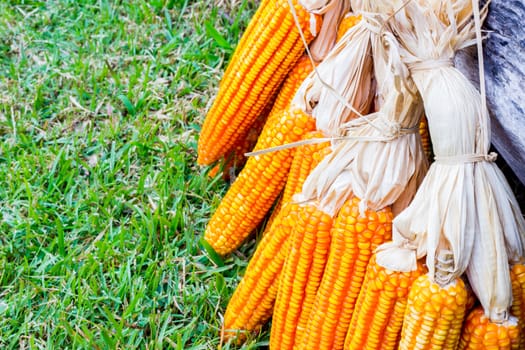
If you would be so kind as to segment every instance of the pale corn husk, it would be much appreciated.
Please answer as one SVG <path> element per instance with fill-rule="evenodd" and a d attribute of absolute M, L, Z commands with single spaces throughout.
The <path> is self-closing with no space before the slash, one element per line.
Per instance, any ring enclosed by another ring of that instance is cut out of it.
<path fill-rule="evenodd" d="M 329 136 L 340 136 L 341 132 L 340 128 L 343 123 L 358 116 L 355 112 L 346 107 L 345 103 L 351 104 L 358 113 L 368 113 L 373 101 L 374 84 L 373 79 L 373 64 L 371 56 L 370 39 L 372 34 L 362 20 L 349 30 L 328 55 L 302 83 L 292 101 L 293 108 L 300 108 L 315 117 L 317 129 Z"/>
<path fill-rule="evenodd" d="M 306 78 L 293 99 L 292 104 L 308 113 L 312 113 L 316 119 L 317 129 L 332 137 L 341 136 L 344 132 L 341 128 L 342 124 L 363 114 L 368 113 L 373 101 L 374 82 L 371 44 L 374 39 L 383 29 L 384 19 L 392 14 L 403 2 L 399 0 L 390 1 L 386 0 L 371 1 L 351 0 L 351 7 L 354 14 L 361 16 L 362 20 L 352 28 L 348 30 L 312 73 Z"/>
<path fill-rule="evenodd" d="M 312 58 L 316 61 L 319 62 L 323 60 L 333 47 L 336 41 L 337 28 L 340 21 L 350 9 L 350 0 L 300 0 L 299 3 L 308 11 L 315 14 L 323 14 L 323 22 L 319 33 L 309 47 Z"/>
<path fill-rule="evenodd" d="M 408 3 L 396 16 L 391 28 L 398 38 L 403 59 L 411 69 L 412 77 L 422 96 L 436 158 L 410 206 L 394 219 L 393 242 L 380 246 L 377 259 L 378 263 L 386 267 L 405 271 L 414 269 L 416 259 L 425 256 L 430 275 L 434 276 L 436 258 L 442 250 L 451 250 L 454 256 L 454 265 L 449 277 L 455 278 L 466 272 L 473 289 L 489 317 L 496 321 L 505 319 L 511 300 L 511 293 L 508 260 L 517 260 L 524 255 L 525 224 L 517 203 L 503 175 L 493 161 L 494 156 L 488 154 L 490 143 L 490 129 L 487 111 L 483 109 L 480 92 L 451 64 L 455 51 L 472 43 L 475 36 L 474 25 L 464 20 L 473 12 L 470 0 L 442 1 L 418 0 Z"/>
<path fill-rule="evenodd" d="M 322 131 L 329 136 L 339 136 L 343 133 L 341 129 L 342 124 L 358 116 L 368 113 L 373 101 L 374 82 L 373 71 L 373 63 L 371 51 L 371 40 L 381 31 L 381 14 L 392 13 L 395 8 L 393 2 L 364 2 L 351 0 L 352 11 L 357 15 L 361 14 L 362 20 L 347 31 L 344 35 L 311 74 L 303 82 L 292 101 L 292 105 L 302 109 L 307 113 L 312 113 L 316 119 L 317 129 Z M 308 8 L 324 4 L 326 0 L 310 0 L 311 4 L 302 5 Z"/>
<path fill-rule="evenodd" d="M 296 195 L 295 200 L 316 203 L 319 209 L 334 216 L 347 199 L 354 195 L 361 199 L 361 214 L 368 208 L 379 210 L 391 204 L 394 211 L 406 206 L 411 199 L 427 168 L 427 163 L 417 130 L 422 111 L 420 98 L 405 66 L 396 57 L 396 53 L 385 48 L 380 36 L 374 34 L 372 45 L 376 78 L 378 82 L 378 95 L 379 111 L 348 122 L 342 129 L 347 139 L 333 143 L 333 150 L 313 171 L 307 179 L 300 194 Z M 313 111 L 322 107 L 320 102 Z"/>

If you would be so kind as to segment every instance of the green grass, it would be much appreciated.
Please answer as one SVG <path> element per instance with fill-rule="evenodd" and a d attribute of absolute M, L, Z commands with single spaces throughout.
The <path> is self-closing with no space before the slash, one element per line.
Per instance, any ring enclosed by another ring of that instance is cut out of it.
<path fill-rule="evenodd" d="M 218 203 L 227 186 L 222 180 L 209 178 L 205 169 L 196 166 L 196 138 L 207 107 L 216 90 L 224 66 L 256 6 L 253 1 L 245 0 L 216 2 L 171 0 L 56 0 L 52 1 L 5 1 L 0 3 L 0 192 L 0 349 L 215 349 L 220 342 L 219 333 L 224 309 L 254 244 L 250 242 L 242 250 L 223 260 L 208 255 L 199 242 L 210 213 Z M 245 349 L 264 348 L 267 343 L 267 331 L 243 345 Z M 223 349 L 235 348 L 226 344 Z"/>

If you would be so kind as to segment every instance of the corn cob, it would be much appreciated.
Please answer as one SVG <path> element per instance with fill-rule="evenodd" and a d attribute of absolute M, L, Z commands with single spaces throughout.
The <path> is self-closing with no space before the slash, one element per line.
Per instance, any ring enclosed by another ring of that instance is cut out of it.
<path fill-rule="evenodd" d="M 521 264 L 516 264 L 511 267 L 510 273 L 512 285 L 513 299 L 511 310 L 512 315 L 518 319 L 518 323 L 520 330 L 520 349 L 525 349 L 525 265 Z"/>
<path fill-rule="evenodd" d="M 252 19 L 235 52 L 221 81 L 217 95 L 206 117 L 199 137 L 197 162 L 202 165 L 210 164 L 231 150 L 236 140 L 243 135 L 267 104 L 277 90 L 287 74 L 304 52 L 304 47 L 287 0 L 277 0 L 273 1 L 263 1 Z M 300 5 L 294 0 L 294 7 L 307 41 L 311 41 L 314 37 L 317 28 L 312 28 L 311 15 Z M 315 16 L 314 26 L 321 23 L 320 17 Z"/>
<path fill-rule="evenodd" d="M 430 160 L 432 155 L 432 147 L 429 130 L 428 127 L 428 122 L 426 116 L 423 116 L 420 122 L 419 127 L 419 131 L 424 152 L 428 159 Z"/>
<path fill-rule="evenodd" d="M 291 242 L 288 256 L 285 261 L 279 285 L 272 322 L 270 338 L 270 348 L 274 349 L 285 350 L 293 348 L 295 339 L 300 339 L 306 325 L 307 317 L 311 309 L 319 285 L 321 280 L 329 249 L 330 241 L 330 232 L 332 224 L 332 217 L 320 210 L 315 205 L 307 204 L 299 206 L 299 211 L 290 238 Z"/>
<path fill-rule="evenodd" d="M 282 198 L 283 204 L 291 201 L 293 195 L 301 191 L 303 183 L 311 172 L 327 154 L 331 153 L 330 142 L 322 142 L 313 144 L 301 146 L 296 148 L 289 174 Z M 304 140 L 319 138 L 324 137 L 323 132 L 315 131 L 308 134 L 304 137 Z"/>
<path fill-rule="evenodd" d="M 339 25 L 337 33 L 336 41 L 339 41 L 344 35 L 348 30 L 354 26 L 361 20 L 362 16 L 349 13 L 342 19 Z"/>
<path fill-rule="evenodd" d="M 246 333 L 257 331 L 271 316 L 278 285 L 278 277 L 283 267 L 284 261 L 289 249 L 289 242 L 288 238 L 294 224 L 294 214 L 298 209 L 298 205 L 289 203 L 282 207 L 279 215 L 264 235 L 247 267 L 245 274 L 236 289 L 228 304 L 224 318 L 225 339 L 229 339 L 235 336 L 240 343 L 245 337 Z"/>
<path fill-rule="evenodd" d="M 234 179 L 236 174 L 243 167 L 246 162 L 246 158 L 245 153 L 250 152 L 256 144 L 259 136 L 270 112 L 270 108 L 268 108 L 268 112 L 264 112 L 258 117 L 244 136 L 236 141 L 230 154 L 225 157 L 222 161 L 214 166 L 207 174 L 211 177 L 215 177 L 218 173 L 222 171 L 222 176 L 224 180 Z"/>
<path fill-rule="evenodd" d="M 399 349 L 402 350 L 427 349 L 444 350 L 448 349 L 452 350 L 456 349 L 461 333 L 462 325 L 465 314 L 468 296 L 465 284 L 461 278 L 456 278 L 450 281 L 451 276 L 446 272 L 453 263 L 452 252 L 445 252 L 443 261 L 438 262 L 436 274 L 434 278 L 428 274 L 422 275 L 416 279 L 411 288 L 408 297 L 407 306 L 404 318 Z"/>
<path fill-rule="evenodd" d="M 359 199 L 355 197 L 345 203 L 335 220 L 332 235 L 329 257 L 322 281 L 317 294 L 313 309 L 310 315 L 304 336 L 301 341 L 301 349 L 343 349 L 345 338 L 354 308 L 365 274 L 367 265 L 372 253 L 379 244 L 391 239 L 391 231 L 392 213 L 389 207 L 376 211 L 368 210 L 364 216 L 360 216 L 359 207 Z"/>
<path fill-rule="evenodd" d="M 292 160 L 293 153 L 291 148 L 252 157 L 247 161 L 246 165 L 228 191 L 209 222 L 204 235 L 205 240 L 220 254 L 228 254 L 238 247 L 264 217 L 285 185 L 286 179 Z M 280 119 L 275 118 L 275 123 L 267 124 L 263 130 L 255 149 L 262 149 L 276 146 L 300 140 L 306 132 L 315 130 L 315 120 L 300 110 L 294 111 L 283 111 Z"/>
<path fill-rule="evenodd" d="M 370 260 L 362 287 L 356 303 L 345 342 L 345 349 L 360 350 L 364 349 L 371 350 L 380 349 L 384 350 L 397 348 L 399 341 L 409 290 L 414 280 L 425 272 L 423 265 L 419 263 L 416 270 L 409 272 L 398 272 L 384 268 L 376 263 L 374 254 Z"/>
<path fill-rule="evenodd" d="M 465 322 L 458 347 L 458 350 L 480 350 L 484 349 L 497 350 L 515 350 L 519 349 L 519 328 L 515 318 L 511 318 L 503 323 L 492 323 L 489 318 L 485 316 L 483 309 L 481 307 L 477 307 L 469 314 Z"/>
<path fill-rule="evenodd" d="M 256 331 L 270 318 L 277 292 L 278 281 L 289 245 L 289 237 L 293 226 L 295 225 L 292 213 L 298 212 L 299 204 L 290 204 L 291 196 L 285 194 L 299 192 L 307 175 L 330 150 L 328 142 L 301 146 L 296 149 L 284 194 L 280 201 L 285 204 L 273 216 L 264 233 L 261 241 L 248 265 L 244 276 L 229 302 L 224 319 L 224 327 L 227 331 L 226 335 L 227 339 L 237 331 L 246 333 Z M 322 133 L 314 132 L 310 134 L 305 138 L 321 137 Z M 244 339 L 239 335 L 238 340 Z"/>

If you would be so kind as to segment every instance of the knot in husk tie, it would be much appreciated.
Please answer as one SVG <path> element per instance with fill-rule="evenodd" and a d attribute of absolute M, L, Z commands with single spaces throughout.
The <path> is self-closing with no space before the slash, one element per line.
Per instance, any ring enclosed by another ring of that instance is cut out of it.
<path fill-rule="evenodd" d="M 397 121 L 389 119 L 385 113 L 377 112 L 350 121 L 342 126 L 342 128 L 347 136 L 344 136 L 338 139 L 347 140 L 351 140 L 356 139 L 366 141 L 390 141 L 402 136 L 418 132 L 419 126 L 417 125 L 409 127 L 405 127 Z M 378 132 L 379 132 L 380 136 L 357 136 L 360 129 L 370 126 Z"/>
<path fill-rule="evenodd" d="M 436 162 L 447 164 L 475 163 L 478 162 L 492 162 L 496 161 L 497 157 L 497 153 L 491 152 L 487 154 L 470 154 L 451 156 L 437 156 L 434 158 Z"/>
<path fill-rule="evenodd" d="M 439 58 L 437 59 L 430 59 L 418 61 L 407 64 L 409 70 L 413 72 L 418 71 L 426 71 L 434 69 L 442 68 L 453 67 L 453 60 L 450 58 Z"/>

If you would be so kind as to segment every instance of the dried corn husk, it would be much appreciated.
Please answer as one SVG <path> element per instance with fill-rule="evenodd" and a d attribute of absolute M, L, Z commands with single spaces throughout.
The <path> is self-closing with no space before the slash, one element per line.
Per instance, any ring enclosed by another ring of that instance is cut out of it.
<path fill-rule="evenodd" d="M 374 82 L 371 46 L 372 39 L 381 31 L 381 13 L 392 13 L 394 8 L 393 3 L 368 2 L 352 1 L 352 9 L 355 14 L 360 14 L 363 20 L 346 32 L 326 57 L 306 79 L 298 90 L 291 104 L 313 114 L 316 119 L 317 129 L 322 131 L 330 137 L 341 136 L 344 132 L 341 128 L 342 124 L 363 114 L 368 113 L 373 101 Z"/>
<path fill-rule="evenodd" d="M 323 15 L 323 22 L 319 33 L 315 40 L 310 44 L 309 48 L 313 59 L 319 62 L 323 60 L 328 53 L 333 47 L 336 41 L 337 28 L 340 21 L 350 9 L 350 0 L 300 0 L 299 3 L 307 10 L 311 13 Z"/>
<path fill-rule="evenodd" d="M 374 88 L 372 71 L 373 67 L 369 45 L 370 32 L 360 22 L 349 30 L 346 35 L 342 38 L 323 62 L 316 67 L 316 71 L 308 76 L 298 90 L 292 102 L 293 105 L 313 114 L 316 119 L 317 129 L 330 136 L 340 136 L 340 125 L 345 121 L 355 118 L 357 114 L 345 106 L 345 102 L 353 106 L 358 113 L 368 113 L 373 101 L 373 92 Z M 335 91 L 342 97 L 343 101 L 332 92 Z"/>
<path fill-rule="evenodd" d="M 389 47 L 390 37 L 373 34 L 371 38 L 371 51 L 374 56 L 374 71 L 378 83 L 377 102 L 379 108 L 377 112 L 357 118 L 344 124 L 340 131 L 345 134 L 342 140 L 333 142 L 333 150 L 313 171 L 304 184 L 302 192 L 294 198 L 298 201 L 311 201 L 325 212 L 335 215 L 346 200 L 354 195 L 361 199 L 361 210 L 362 214 L 368 208 L 379 210 L 388 205 L 393 205 L 394 211 L 405 207 L 411 199 L 427 168 L 427 162 L 421 144 L 418 131 L 419 120 L 422 114 L 421 100 L 415 86 L 409 76 L 407 69 L 396 56 L 395 47 Z M 314 109 L 314 113 L 324 106 L 321 99 Z"/>
<path fill-rule="evenodd" d="M 488 316 L 494 321 L 505 320 L 511 300 L 511 293 L 508 260 L 517 260 L 524 255 L 525 224 L 517 203 L 502 173 L 493 162 L 495 155 L 488 153 L 490 144 L 490 129 L 488 115 L 480 94 L 468 79 L 451 65 L 455 51 L 473 43 L 475 35 L 474 22 L 465 20 L 472 15 L 473 8 L 469 0 L 419 0 L 410 2 L 399 12 L 391 23 L 391 28 L 399 40 L 401 55 L 410 68 L 413 79 L 423 99 L 436 158 L 410 206 L 394 219 L 393 242 L 380 247 L 377 260 L 383 266 L 405 271 L 415 269 L 416 259 L 425 255 L 430 274 L 434 275 L 436 258 L 442 250 L 452 250 L 454 257 L 454 265 L 448 278 L 456 278 L 466 271 L 470 283 Z"/>

